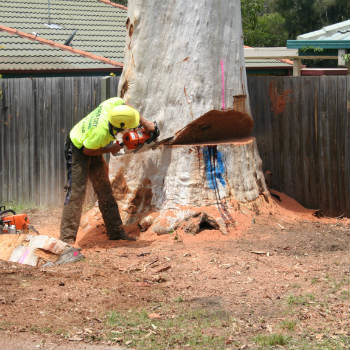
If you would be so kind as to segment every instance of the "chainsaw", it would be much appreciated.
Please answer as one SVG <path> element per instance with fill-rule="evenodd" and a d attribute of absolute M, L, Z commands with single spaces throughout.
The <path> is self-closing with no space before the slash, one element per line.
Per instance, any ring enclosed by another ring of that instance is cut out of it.
<path fill-rule="evenodd" d="M 27 214 L 17 214 L 13 209 L 8 209 L 4 206 L 0 206 L 0 234 L 15 233 L 28 233 L 30 229 L 37 233 L 39 232 L 31 225 Z"/>
<path fill-rule="evenodd" d="M 123 141 L 119 143 L 118 141 L 117 141 L 122 148 L 124 148 L 124 153 L 114 153 L 113 156 L 126 154 L 131 152 L 134 153 L 138 152 L 145 144 L 150 144 L 156 140 L 160 134 L 158 126 L 156 122 L 154 122 L 155 126 L 155 130 L 151 132 L 147 132 L 144 127 L 139 127 L 132 130 L 128 131 L 123 134 Z"/>

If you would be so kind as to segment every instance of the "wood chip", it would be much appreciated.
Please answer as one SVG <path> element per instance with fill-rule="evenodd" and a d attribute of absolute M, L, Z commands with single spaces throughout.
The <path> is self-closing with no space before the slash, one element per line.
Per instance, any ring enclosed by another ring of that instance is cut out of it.
<path fill-rule="evenodd" d="M 231 265 L 233 264 L 223 264 L 219 266 L 222 268 L 227 269 L 228 269 L 233 266 Z"/>
<path fill-rule="evenodd" d="M 144 338 L 148 338 L 152 335 L 157 334 L 157 333 L 151 330 L 149 333 L 144 336 Z"/>
<path fill-rule="evenodd" d="M 156 259 L 149 263 L 144 266 L 144 269 L 148 268 L 147 267 L 152 265 L 156 263 L 156 261 L 157 263 L 159 259 L 157 257 Z"/>
<path fill-rule="evenodd" d="M 136 271 L 141 271 L 141 268 L 139 267 L 130 267 L 127 271 L 127 273 L 138 272 Z"/>
<path fill-rule="evenodd" d="M 81 337 L 75 336 L 68 339 L 70 341 L 81 341 L 84 339 Z"/>
<path fill-rule="evenodd" d="M 143 252 L 139 254 L 138 253 L 137 257 L 141 257 L 152 254 L 149 252 Z"/>
<path fill-rule="evenodd" d="M 171 267 L 171 265 L 166 265 L 164 266 L 163 266 L 159 268 L 154 272 L 158 273 L 163 272 L 169 270 Z"/>

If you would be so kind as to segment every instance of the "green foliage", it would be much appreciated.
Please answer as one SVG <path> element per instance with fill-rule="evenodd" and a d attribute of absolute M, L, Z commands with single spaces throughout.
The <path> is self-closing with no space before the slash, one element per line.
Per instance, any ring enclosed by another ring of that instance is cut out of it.
<path fill-rule="evenodd" d="M 279 12 L 286 20 L 285 25 L 289 35 L 289 39 L 296 39 L 297 35 L 315 30 L 321 28 L 321 22 L 318 16 L 314 15 L 317 10 L 316 1 L 312 0 L 276 0 L 274 4 L 275 10 Z"/>
<path fill-rule="evenodd" d="M 184 302 L 184 299 L 180 296 L 178 297 L 174 300 L 174 301 L 178 303 Z"/>
<path fill-rule="evenodd" d="M 295 40 L 298 35 L 317 30 L 324 26 L 347 20 L 350 16 L 350 1 L 346 0 L 241 0 L 242 21 L 245 45 L 256 47 L 271 46 L 285 46 L 287 39 Z"/>
<path fill-rule="evenodd" d="M 243 28 L 255 28 L 257 23 L 258 17 L 264 13 L 264 0 L 241 0 L 241 4 L 242 20 Z"/>
<path fill-rule="evenodd" d="M 311 284 L 315 284 L 320 282 L 320 278 L 318 277 L 314 277 L 313 279 L 312 277 Z"/>
<path fill-rule="evenodd" d="M 229 338 L 231 330 L 229 326 L 233 320 L 229 314 L 223 311 L 217 311 L 199 308 L 191 308 L 181 302 L 177 307 L 172 307 L 164 313 L 164 318 L 160 319 L 152 319 L 148 317 L 150 311 L 142 310 L 128 310 L 128 312 L 113 311 L 109 312 L 105 315 L 105 328 L 103 332 L 105 335 L 105 339 L 115 343 L 119 343 L 137 349 L 147 350 L 160 349 L 181 349 L 185 348 L 193 350 L 222 350 L 225 346 L 225 339 Z"/>
<path fill-rule="evenodd" d="M 281 323 L 281 328 L 285 330 L 292 331 L 294 331 L 296 326 L 296 321 L 292 320 L 283 320 Z"/>
<path fill-rule="evenodd" d="M 310 303 L 310 301 L 314 301 L 315 299 L 315 297 L 311 294 L 306 294 L 305 296 L 301 295 L 296 296 L 292 295 L 289 296 L 287 301 L 289 305 L 306 305 Z"/>
<path fill-rule="evenodd" d="M 305 46 L 307 47 L 303 47 L 299 49 L 300 52 L 305 53 L 309 53 L 311 55 L 313 53 L 320 53 L 324 51 L 324 49 L 319 47 Z"/>
<path fill-rule="evenodd" d="M 258 336 L 254 338 L 254 340 L 257 345 L 265 347 L 266 346 L 273 346 L 280 345 L 282 346 L 288 344 L 290 338 L 285 336 L 281 334 L 272 334 L 270 335 L 258 335 Z"/>
<path fill-rule="evenodd" d="M 277 13 L 263 15 L 257 19 L 257 23 L 255 28 L 249 28 L 244 32 L 244 36 L 245 44 L 249 46 L 256 47 L 266 47 L 285 46 L 288 34 L 284 28 L 284 19 Z"/>
<path fill-rule="evenodd" d="M 128 0 L 111 0 L 111 2 L 112 2 L 126 6 L 128 5 Z"/>
<path fill-rule="evenodd" d="M 244 40 L 244 44 L 253 47 L 285 46 L 287 39 L 295 39 L 298 35 L 320 29 L 324 26 L 347 20 L 350 16 L 350 0 L 241 0 L 242 21 Z M 128 7 L 128 0 L 111 0 L 111 1 Z"/>
<path fill-rule="evenodd" d="M 301 34 L 317 30 L 324 26 L 346 20 L 350 14 L 350 2 L 347 0 L 274 0 L 272 4 L 273 10 L 279 12 L 285 19 L 285 27 L 287 30 L 289 39 L 296 39 L 297 36 Z"/>
<path fill-rule="evenodd" d="M 244 44 L 253 47 L 276 46 L 285 46 L 288 35 L 284 28 L 285 20 L 281 15 L 275 12 L 271 13 L 266 13 L 266 8 L 264 4 L 264 0 L 241 0 L 243 32 L 244 34 Z"/>
<path fill-rule="evenodd" d="M 8 209 L 11 209 L 15 211 L 15 212 L 19 214 L 20 213 L 26 212 L 26 211 L 34 209 L 38 209 L 39 207 L 33 203 L 29 202 L 23 202 L 19 203 L 12 201 L 7 201 L 9 202 L 0 203 L 1 206 L 5 206 L 7 210 Z M 1 93 L 0 95 L 1 97 Z"/>

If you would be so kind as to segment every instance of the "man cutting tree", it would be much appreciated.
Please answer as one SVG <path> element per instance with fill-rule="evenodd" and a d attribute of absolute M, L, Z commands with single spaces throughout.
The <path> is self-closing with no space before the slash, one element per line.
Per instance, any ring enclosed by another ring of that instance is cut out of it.
<path fill-rule="evenodd" d="M 140 123 L 147 132 L 151 133 L 154 140 L 159 136 L 159 131 L 155 124 L 142 117 L 137 110 L 125 104 L 123 99 L 115 97 L 103 102 L 72 128 L 65 144 L 65 154 L 67 166 L 67 176 L 68 182 L 60 229 L 60 239 L 71 244 L 75 242 L 81 216 L 88 178 L 90 179 L 97 195 L 99 208 L 102 214 L 108 236 L 110 240 L 132 239 L 124 232 L 118 206 L 113 195 L 111 186 L 108 176 L 108 167 L 102 155 L 106 153 L 116 154 L 122 147 L 115 139 L 118 132 L 138 127 Z"/>

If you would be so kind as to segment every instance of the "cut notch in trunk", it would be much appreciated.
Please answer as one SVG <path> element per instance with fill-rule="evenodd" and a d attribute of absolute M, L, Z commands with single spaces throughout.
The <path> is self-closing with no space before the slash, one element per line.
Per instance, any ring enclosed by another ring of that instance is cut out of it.
<path fill-rule="evenodd" d="M 218 110 L 212 110 L 193 121 L 176 133 L 173 139 L 169 143 L 173 145 L 179 145 L 203 143 L 213 143 L 234 140 L 238 138 L 244 138 L 250 136 L 253 128 L 253 120 L 249 114 L 232 109 L 222 111 Z"/>

